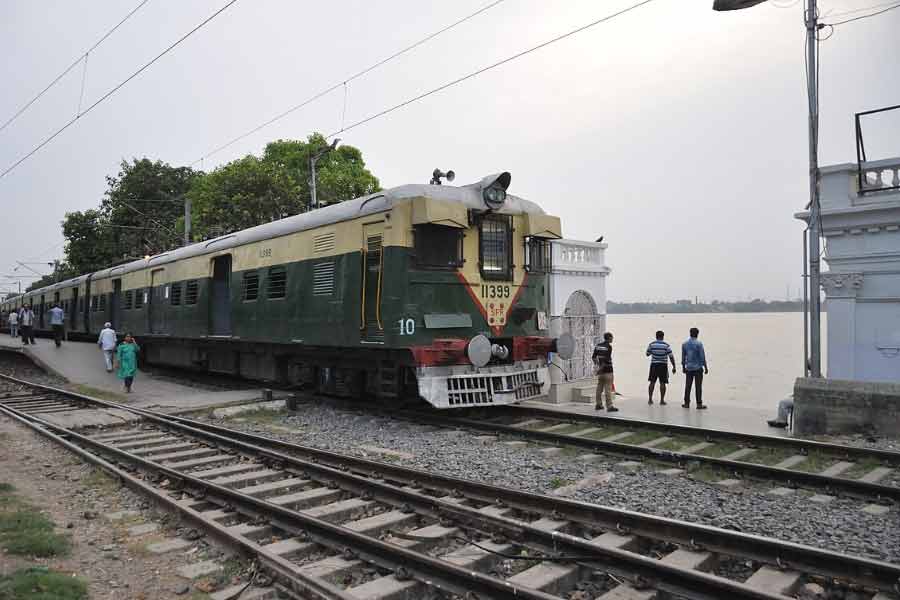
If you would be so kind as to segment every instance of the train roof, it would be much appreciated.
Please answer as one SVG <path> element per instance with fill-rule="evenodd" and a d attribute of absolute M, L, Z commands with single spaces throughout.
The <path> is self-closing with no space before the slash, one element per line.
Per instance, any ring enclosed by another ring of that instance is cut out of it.
<path fill-rule="evenodd" d="M 254 242 L 283 236 L 389 210 L 396 204 L 411 199 L 425 197 L 447 202 L 460 203 L 471 209 L 482 210 L 486 209 L 482 196 L 481 183 L 462 186 L 415 184 L 403 185 L 351 200 L 334 204 L 321 208 L 161 253 L 157 255 L 101 270 L 93 274 L 93 279 L 102 279 L 209 253 L 216 252 Z M 513 195 L 507 195 L 504 206 L 495 212 L 503 214 L 544 214 L 543 210 L 535 203 Z M 86 277 L 82 275 L 29 293 L 47 292 L 79 284 Z"/>

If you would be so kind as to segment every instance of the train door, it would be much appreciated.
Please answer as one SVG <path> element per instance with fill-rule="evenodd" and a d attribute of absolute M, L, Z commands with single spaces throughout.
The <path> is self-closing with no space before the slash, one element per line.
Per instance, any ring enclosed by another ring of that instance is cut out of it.
<path fill-rule="evenodd" d="M 44 324 L 45 325 L 44 321 L 45 307 L 45 296 L 41 294 L 40 298 L 39 311 L 39 315 L 38 319 L 39 329 L 45 329 Z"/>
<path fill-rule="evenodd" d="M 121 279 L 115 279 L 113 282 L 113 291 L 110 304 L 110 320 L 113 329 L 119 329 L 121 322 L 121 290 L 122 286 Z"/>
<path fill-rule="evenodd" d="M 148 298 L 149 332 L 155 334 L 165 333 L 165 302 L 168 290 L 168 286 L 160 283 L 164 270 L 158 269 L 151 272 L 151 280 Z"/>
<path fill-rule="evenodd" d="M 363 267 L 361 322 L 361 337 L 363 342 L 378 343 L 384 343 L 384 332 L 381 317 L 381 296 L 383 265 L 383 248 L 384 226 L 383 222 L 363 225 Z"/>
<path fill-rule="evenodd" d="M 69 312 L 70 313 L 68 317 L 71 330 L 76 330 L 78 327 L 78 304 L 79 296 L 78 294 L 79 290 L 77 286 L 72 289 L 72 298 L 70 299 Z"/>
<path fill-rule="evenodd" d="M 232 336 L 231 315 L 231 288 L 230 284 L 232 267 L 232 255 L 226 255 L 213 258 L 213 272 L 209 308 L 210 334 L 216 336 Z"/>
<path fill-rule="evenodd" d="M 84 326 L 83 329 L 86 332 L 90 332 L 91 287 L 91 279 L 92 275 L 88 275 L 85 285 L 86 289 L 82 304 L 82 313 Z"/>

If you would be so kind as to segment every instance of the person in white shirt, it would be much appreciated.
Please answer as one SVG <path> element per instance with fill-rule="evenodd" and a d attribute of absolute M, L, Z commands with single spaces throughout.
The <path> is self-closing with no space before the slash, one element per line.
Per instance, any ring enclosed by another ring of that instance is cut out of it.
<path fill-rule="evenodd" d="M 104 354 L 105 363 L 107 372 L 113 372 L 113 360 L 117 343 L 117 336 L 115 331 L 112 327 L 111 323 L 108 322 L 104 324 L 104 329 L 99 333 L 98 344 Z"/>
<path fill-rule="evenodd" d="M 14 338 L 18 336 L 18 321 L 19 316 L 17 310 L 13 310 L 9 312 L 8 318 L 8 322 L 10 330 L 10 336 Z"/>

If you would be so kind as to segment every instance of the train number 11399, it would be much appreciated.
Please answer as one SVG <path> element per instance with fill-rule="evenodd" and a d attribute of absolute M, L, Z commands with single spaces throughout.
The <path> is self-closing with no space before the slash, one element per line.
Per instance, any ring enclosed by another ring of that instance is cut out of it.
<path fill-rule="evenodd" d="M 481 292 L 482 298 L 499 298 L 497 299 L 507 298 L 507 299 L 511 297 L 511 285 L 489 284 L 481 284 Z"/>

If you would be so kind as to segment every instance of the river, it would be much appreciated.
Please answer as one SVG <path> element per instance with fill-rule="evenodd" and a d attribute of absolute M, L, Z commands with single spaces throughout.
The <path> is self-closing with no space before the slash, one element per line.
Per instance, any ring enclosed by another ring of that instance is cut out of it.
<path fill-rule="evenodd" d="M 682 342 L 688 338 L 691 326 L 700 328 L 700 339 L 704 344 L 710 371 L 704 380 L 704 402 L 713 405 L 720 404 L 772 410 L 776 402 L 790 394 L 796 377 L 802 376 L 803 356 L 803 313 L 792 313 L 710 313 L 688 314 L 615 314 L 607 316 L 607 329 L 614 334 L 614 361 L 616 390 L 629 398 L 646 397 L 649 359 L 645 354 L 647 346 L 659 328 L 667 334 L 665 338 L 672 346 L 678 366 L 678 374 L 670 377 L 671 387 L 667 401 L 679 402 L 683 393 L 684 379 L 680 366 Z M 823 346 L 826 317 L 823 313 Z"/>

